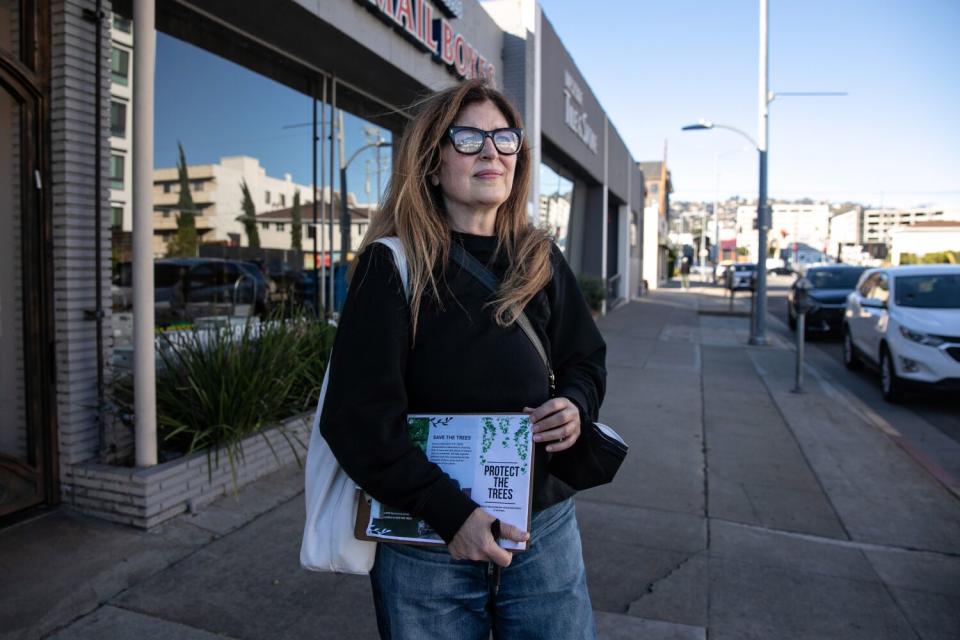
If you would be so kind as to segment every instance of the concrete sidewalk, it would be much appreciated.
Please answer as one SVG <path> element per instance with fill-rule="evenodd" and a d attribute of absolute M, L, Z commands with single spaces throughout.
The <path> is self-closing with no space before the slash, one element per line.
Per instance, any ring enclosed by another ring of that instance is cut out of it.
<path fill-rule="evenodd" d="M 581 494 L 577 504 L 589 581 L 601 638 L 660 639 L 951 639 L 960 637 L 960 502 L 836 392 L 829 380 L 810 370 L 805 394 L 792 394 L 794 353 L 781 340 L 767 347 L 746 347 L 748 318 L 721 313 L 727 304 L 713 288 L 696 286 L 689 291 L 661 290 L 611 313 L 599 322 L 608 344 L 609 386 L 601 418 L 624 434 L 632 450 L 615 484 Z M 146 533 L 96 521 L 62 509 L 0 532 L 0 638 L 313 638 L 375 638 L 376 633 L 367 578 L 307 573 L 298 568 L 298 554 L 303 514 L 300 470 L 290 467 L 204 509 Z M 749 296 L 738 297 L 736 311 L 748 310 Z"/>

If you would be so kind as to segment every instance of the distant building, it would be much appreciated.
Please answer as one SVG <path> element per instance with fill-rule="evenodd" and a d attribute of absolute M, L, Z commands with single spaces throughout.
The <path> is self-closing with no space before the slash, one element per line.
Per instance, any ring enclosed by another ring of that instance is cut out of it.
<path fill-rule="evenodd" d="M 829 236 L 827 253 L 836 256 L 841 256 L 845 248 L 862 245 L 862 232 L 861 228 L 862 208 L 854 207 L 845 211 L 833 215 L 829 221 Z"/>
<path fill-rule="evenodd" d="M 670 276 L 670 268 L 668 256 L 668 223 L 670 215 L 670 194 L 674 191 L 670 172 L 664 161 L 637 163 L 644 177 L 643 254 L 642 278 L 648 287 L 652 289 L 656 288 Z M 656 256 L 656 260 L 647 259 L 647 256 Z"/>
<path fill-rule="evenodd" d="M 230 246 L 249 246 L 243 225 L 236 218 L 242 214 L 243 197 L 240 183 L 246 182 L 257 213 L 262 213 L 292 207 L 294 193 L 299 190 L 301 194 L 301 201 L 312 200 L 310 186 L 293 183 L 290 173 L 281 178 L 269 177 L 257 159 L 246 156 L 222 157 L 217 164 L 188 165 L 187 169 L 191 194 L 196 210 L 195 222 L 200 243 L 223 242 Z M 153 223 L 154 233 L 153 252 L 156 257 L 165 256 L 167 243 L 176 232 L 180 184 L 176 166 L 154 170 L 153 204 L 154 208 Z"/>
<path fill-rule="evenodd" d="M 547 231 L 558 245 L 562 251 L 566 252 L 567 231 L 571 215 L 572 197 L 572 190 L 563 193 L 557 192 L 547 194 L 541 191 L 537 225 Z"/>
<path fill-rule="evenodd" d="M 776 203 L 771 205 L 771 223 L 768 233 L 769 249 L 779 256 L 780 250 L 803 244 L 822 253 L 826 250 L 829 236 L 830 218 L 829 206 L 825 204 Z M 756 261 L 758 257 L 757 247 L 756 204 L 737 207 L 737 247 L 747 247 L 752 261 Z"/>
<path fill-rule="evenodd" d="M 644 175 L 645 191 L 645 198 L 644 203 L 645 209 L 652 207 L 664 218 L 669 218 L 670 204 L 670 195 L 673 191 L 671 173 L 668 168 L 664 173 L 663 161 L 656 161 L 652 162 L 639 162 L 639 166 Z"/>
<path fill-rule="evenodd" d="M 879 243 L 890 244 L 891 232 L 898 228 L 911 226 L 918 223 L 942 220 L 955 220 L 960 219 L 960 212 L 952 212 L 941 209 L 922 207 L 909 209 L 881 208 L 865 209 L 863 213 L 863 229 L 862 243 Z"/>
<path fill-rule="evenodd" d="M 132 123 L 133 48 L 134 40 L 131 19 L 113 13 L 110 30 L 111 40 L 110 127 L 109 135 L 110 159 L 108 180 L 110 190 L 111 228 L 116 231 L 130 232 L 132 228 L 132 165 L 131 158 L 133 132 Z"/>
<path fill-rule="evenodd" d="M 927 254 L 948 251 L 960 253 L 960 220 L 936 220 L 930 221 L 917 222 L 909 226 L 904 226 L 894 229 L 890 232 L 891 246 L 890 260 L 893 265 L 901 265 L 903 254 L 911 254 L 918 259 Z"/>
<path fill-rule="evenodd" d="M 324 199 L 318 202 L 318 225 L 313 225 L 313 202 L 301 203 L 301 249 L 304 254 L 304 268 L 312 268 L 312 254 L 316 230 L 320 229 L 320 235 L 317 239 L 318 255 L 317 266 L 324 262 L 328 267 L 331 263 L 331 257 L 329 253 L 331 225 L 329 218 L 325 219 L 330 203 L 329 190 L 326 190 Z M 292 250 L 293 211 L 292 206 L 257 215 L 258 234 L 261 248 Z M 348 197 L 348 208 L 350 215 L 350 252 L 347 259 L 352 259 L 363 238 L 369 224 L 371 215 L 375 210 L 374 206 L 358 206 L 352 193 Z M 341 241 L 340 223 L 341 207 L 339 193 L 334 193 L 332 207 L 332 232 L 333 240 L 332 262 L 340 261 Z"/>

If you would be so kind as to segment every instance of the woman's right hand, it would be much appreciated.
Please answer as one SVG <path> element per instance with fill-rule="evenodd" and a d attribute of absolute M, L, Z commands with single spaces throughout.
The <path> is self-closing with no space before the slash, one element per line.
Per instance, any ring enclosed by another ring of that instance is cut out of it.
<path fill-rule="evenodd" d="M 491 526 L 495 518 L 478 507 L 472 513 L 457 532 L 448 546 L 448 550 L 453 558 L 458 560 L 491 561 L 502 567 L 508 567 L 512 560 L 512 553 L 500 547 L 492 535 Z M 503 538 L 518 542 L 525 542 L 529 540 L 529 534 L 512 525 L 501 522 L 501 534 Z"/>

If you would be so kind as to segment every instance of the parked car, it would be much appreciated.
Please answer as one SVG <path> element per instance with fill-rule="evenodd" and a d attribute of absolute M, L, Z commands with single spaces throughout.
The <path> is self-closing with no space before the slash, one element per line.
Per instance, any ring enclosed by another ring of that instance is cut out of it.
<path fill-rule="evenodd" d="M 262 316 L 269 310 L 269 283 L 256 265 L 241 261 L 210 258 L 170 258 L 155 261 L 155 299 L 157 324 L 165 323 L 166 319 L 191 321 L 197 317 L 235 314 L 238 306 L 249 305 L 252 312 Z"/>
<path fill-rule="evenodd" d="M 221 315 L 232 315 L 244 306 L 249 306 L 249 310 L 262 316 L 270 309 L 269 282 L 254 264 L 239 261 L 214 258 L 168 258 L 154 260 L 154 286 L 155 324 L 160 325 L 193 320 L 198 317 Z M 114 305 L 131 303 L 132 271 L 127 262 L 118 266 L 113 282 Z"/>
<path fill-rule="evenodd" d="M 755 282 L 757 266 L 753 263 L 735 263 L 728 268 L 726 272 L 726 285 L 728 289 L 737 290 L 745 289 L 752 290 Z"/>
<path fill-rule="evenodd" d="M 848 296 L 843 323 L 843 357 L 847 368 L 856 369 L 864 362 L 880 370 L 883 397 L 892 402 L 901 399 L 905 390 L 915 386 L 933 386 L 960 390 L 960 265 L 920 265 L 866 270 L 862 275 L 855 290 Z"/>
<path fill-rule="evenodd" d="M 806 312 L 805 325 L 806 332 L 833 332 L 841 330 L 848 296 L 854 289 L 865 268 L 847 265 L 812 267 L 807 272 L 805 278 L 810 285 L 808 292 L 809 306 Z M 788 293 L 788 323 L 791 329 L 797 329 L 797 297 L 798 279 L 791 287 Z"/>

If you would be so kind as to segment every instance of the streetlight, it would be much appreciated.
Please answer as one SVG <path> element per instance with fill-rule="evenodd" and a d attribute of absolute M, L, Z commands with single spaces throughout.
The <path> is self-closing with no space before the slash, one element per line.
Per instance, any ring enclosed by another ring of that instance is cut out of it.
<path fill-rule="evenodd" d="M 723 129 L 731 131 L 746 139 L 758 152 L 760 165 L 760 179 L 757 209 L 758 249 L 756 284 L 754 295 L 755 303 L 752 309 L 749 343 L 754 345 L 766 343 L 765 335 L 766 291 L 766 224 L 765 215 L 767 186 L 766 181 L 766 151 L 753 138 L 743 131 L 735 127 L 716 123 L 701 118 L 698 123 L 682 127 L 683 131 L 718 129 Z M 761 40 L 765 43 L 765 37 Z"/>
<path fill-rule="evenodd" d="M 346 265 L 351 246 L 350 233 L 350 219 L 347 201 L 347 169 L 354 159 L 363 151 L 369 148 L 391 147 L 391 143 L 382 139 L 363 145 L 354 152 L 346 162 L 341 164 L 340 175 L 341 212 L 340 223 L 341 240 L 340 263 Z M 334 288 L 332 285 L 331 310 L 336 310 Z M 333 247 L 331 243 L 331 257 Z M 341 143 L 341 151 L 343 147 Z"/>
<path fill-rule="evenodd" d="M 340 171 L 341 211 L 340 228 L 341 226 L 341 252 L 340 259 L 341 263 L 346 263 L 348 254 L 350 250 L 350 223 L 349 212 L 347 202 L 347 169 L 354 159 L 363 151 L 369 148 L 391 147 L 391 143 L 380 139 L 362 146 L 355 151 L 346 162 L 342 164 Z"/>

